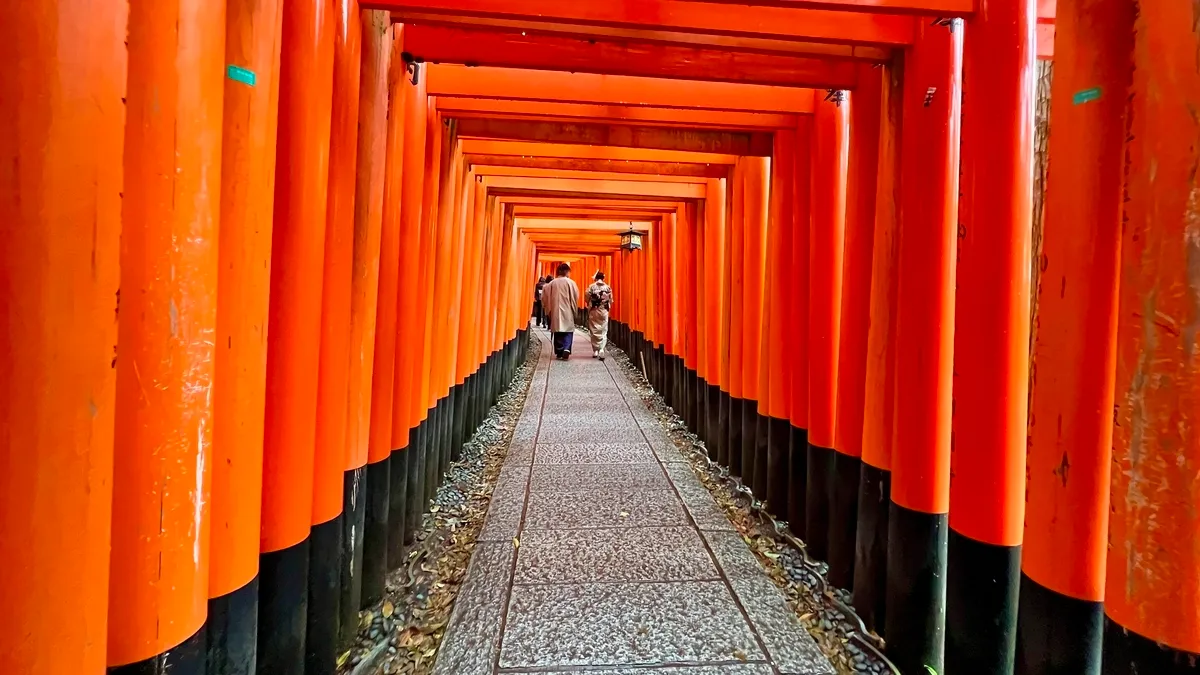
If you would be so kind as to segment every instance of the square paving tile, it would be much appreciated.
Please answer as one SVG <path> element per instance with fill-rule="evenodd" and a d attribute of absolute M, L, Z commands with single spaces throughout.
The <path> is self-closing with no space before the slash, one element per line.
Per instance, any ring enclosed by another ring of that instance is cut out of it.
<path fill-rule="evenodd" d="M 572 529 L 681 526 L 688 525 L 683 505 L 672 491 L 665 490 L 596 490 L 588 492 L 538 492 L 530 495 L 525 524 L 526 530 L 543 529 Z"/>
<path fill-rule="evenodd" d="M 510 442 L 505 460 L 505 466 L 516 465 L 528 465 L 532 463 L 534 454 L 534 445 L 532 441 L 518 442 Z"/>
<path fill-rule="evenodd" d="M 594 412 L 611 413 L 622 413 L 632 419 L 629 409 L 624 399 L 615 393 L 598 393 L 593 395 L 589 394 L 559 394 L 547 398 L 544 405 L 543 412 L 550 414 L 556 414 L 571 413 L 589 415 Z"/>
<path fill-rule="evenodd" d="M 605 583 L 597 584 L 514 586 L 500 658 L 501 668 L 565 666 L 612 666 L 735 661 L 739 659 L 761 660 L 764 656 L 723 582 L 687 582 L 683 583 Z"/>
<path fill-rule="evenodd" d="M 731 585 L 739 601 L 746 610 L 755 629 L 765 645 L 773 663 L 778 667 L 781 675 L 834 675 L 834 669 L 794 612 L 788 605 L 782 592 L 771 580 L 760 573 L 760 575 L 731 580 Z"/>
<path fill-rule="evenodd" d="M 631 418 L 629 424 L 613 426 L 605 426 L 591 427 L 574 424 L 559 426 L 553 426 L 544 424 L 538 437 L 539 442 L 546 443 L 630 443 L 645 442 L 646 439 L 639 428 L 633 424 Z"/>
<path fill-rule="evenodd" d="M 709 544 L 720 568 L 724 571 L 727 577 L 732 580 L 749 577 L 762 576 L 765 572 L 761 565 L 742 538 L 741 534 L 736 532 L 704 532 L 703 537 Z"/>
<path fill-rule="evenodd" d="M 473 555 L 467 578 L 456 599 L 448 630 L 440 648 L 433 675 L 488 675 L 492 674 L 499 645 L 503 612 L 508 602 L 513 548 L 511 542 L 479 544 Z"/>
<path fill-rule="evenodd" d="M 717 580 L 719 573 L 701 539 L 692 527 L 669 527 L 665 528 L 634 528 L 590 530 L 530 530 L 521 537 L 514 583 L 522 584 L 545 583 L 579 583 L 595 581 L 668 581 Z"/>
<path fill-rule="evenodd" d="M 542 428 L 543 432 L 549 429 L 585 428 L 595 430 L 601 430 L 605 428 L 628 428 L 634 431 L 639 430 L 631 413 L 623 406 L 616 410 L 600 410 L 585 408 L 563 412 L 549 413 L 542 413 Z"/>
<path fill-rule="evenodd" d="M 657 459 L 649 445 L 642 443 L 546 443 L 538 445 L 535 460 L 536 464 L 613 464 L 654 463 Z"/>
<path fill-rule="evenodd" d="M 482 541 L 507 541 L 516 536 L 519 530 L 525 503 L 526 483 L 513 481 L 503 485 L 498 485 L 493 492 L 488 512 L 478 539 Z"/>
<path fill-rule="evenodd" d="M 737 531 L 706 488 L 700 487 L 677 488 L 680 496 L 693 520 L 698 528 L 705 531 Z"/>
<path fill-rule="evenodd" d="M 538 464 L 533 467 L 531 486 L 532 491 L 568 491 L 604 489 L 660 489 L 669 490 L 671 485 L 660 464 L 618 464 L 612 465 L 590 464 Z"/>
<path fill-rule="evenodd" d="M 651 443 L 652 447 L 660 462 L 669 463 L 688 463 L 689 461 L 683 452 L 673 443 L 666 444 L 660 443 Z"/>

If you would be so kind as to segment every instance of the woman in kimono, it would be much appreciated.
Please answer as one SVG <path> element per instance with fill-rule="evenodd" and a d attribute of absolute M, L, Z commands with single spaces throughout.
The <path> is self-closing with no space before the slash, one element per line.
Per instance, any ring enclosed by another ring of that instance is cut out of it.
<path fill-rule="evenodd" d="M 576 284 L 570 277 L 570 265 L 564 262 L 559 264 L 556 271 L 557 277 L 543 288 L 542 301 L 550 323 L 556 357 L 561 360 L 567 360 L 572 352 L 575 318 L 575 312 L 579 302 L 579 290 Z"/>
<path fill-rule="evenodd" d="M 593 350 L 593 358 L 599 358 L 602 362 L 606 357 L 607 335 L 610 311 L 613 299 L 612 289 L 605 281 L 605 274 L 601 271 L 597 271 L 594 278 L 594 282 L 586 291 L 586 298 L 588 309 L 588 324 Z"/>

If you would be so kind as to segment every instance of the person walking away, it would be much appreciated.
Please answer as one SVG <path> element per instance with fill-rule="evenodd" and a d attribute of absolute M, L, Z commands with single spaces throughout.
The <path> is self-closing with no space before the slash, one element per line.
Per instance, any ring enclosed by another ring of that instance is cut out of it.
<path fill-rule="evenodd" d="M 534 293 L 534 312 L 535 326 L 542 327 L 545 320 L 545 315 L 544 306 L 542 300 L 543 289 L 548 280 L 538 277 Z"/>
<path fill-rule="evenodd" d="M 605 281 L 605 274 L 601 271 L 596 271 L 593 284 L 589 286 L 586 292 L 586 299 L 588 307 L 588 325 L 593 351 L 593 358 L 598 358 L 603 362 L 606 357 L 606 350 L 609 315 L 613 299 L 612 289 Z"/>
<path fill-rule="evenodd" d="M 542 327 L 549 329 L 549 316 L 548 312 L 545 307 L 545 303 L 543 301 Z M 543 280 L 545 284 L 549 284 L 553 280 L 553 276 L 547 275 Z"/>
<path fill-rule="evenodd" d="M 556 271 L 557 277 L 543 288 L 542 301 L 550 322 L 550 329 L 553 335 L 554 349 L 557 359 L 568 360 L 572 350 L 576 308 L 579 301 L 579 288 L 570 277 L 570 265 L 564 262 L 559 264 Z"/>

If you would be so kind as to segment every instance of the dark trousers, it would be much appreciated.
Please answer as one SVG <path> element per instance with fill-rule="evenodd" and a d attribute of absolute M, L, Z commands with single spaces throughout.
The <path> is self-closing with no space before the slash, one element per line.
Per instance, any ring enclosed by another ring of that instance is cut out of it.
<path fill-rule="evenodd" d="M 561 357 L 569 355 L 572 350 L 574 334 L 572 330 L 567 332 L 554 332 L 553 337 L 555 354 Z"/>

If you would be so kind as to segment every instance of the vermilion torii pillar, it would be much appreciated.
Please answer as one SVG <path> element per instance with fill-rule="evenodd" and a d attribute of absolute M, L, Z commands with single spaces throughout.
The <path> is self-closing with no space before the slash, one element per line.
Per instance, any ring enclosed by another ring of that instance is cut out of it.
<path fill-rule="evenodd" d="M 1195 4 L 1143 2 L 1136 5 L 1125 175 L 1124 221 L 1122 229 L 1113 440 L 1111 512 L 1105 600 L 1104 671 L 1107 675 L 1161 674 L 1175 675 L 1200 673 L 1200 508 L 1196 507 L 1200 463 L 1200 265 L 1200 41 Z"/>
<path fill-rule="evenodd" d="M 7 4 L 0 26 L 0 50 L 11 66 L 0 72 L 0 98 L 5 104 L 5 131 L 0 136 L 0 270 L 0 438 L 0 520 L 0 560 L 4 560 L 0 588 L 0 673 L 104 673 L 107 636 L 115 390 L 114 350 L 116 343 L 122 201 L 122 164 L 125 118 L 127 1 L 49 0 Z M 52 608 L 69 608 L 70 619 Z"/>
<path fill-rule="evenodd" d="M 216 343 L 217 287 L 225 14 L 224 6 L 197 0 L 131 4 L 128 37 L 129 60 L 121 244 L 121 299 L 119 310 L 113 487 L 112 563 L 109 584 L 108 661 L 110 673 L 171 672 L 200 675 L 205 668 L 212 450 L 212 384 Z"/>
<path fill-rule="evenodd" d="M 391 49 L 387 31 L 391 17 L 384 12 L 368 10 L 361 13 L 359 112 L 355 180 L 353 250 L 350 295 L 350 321 L 346 435 L 346 474 L 343 489 L 343 555 L 341 569 L 341 645 L 347 648 L 357 635 L 357 618 L 363 597 L 364 543 L 368 494 L 369 427 L 377 313 L 379 258 L 382 221 L 383 186 L 386 155 L 387 80 Z"/>
<path fill-rule="evenodd" d="M 916 42 L 906 53 L 901 150 L 901 199 L 898 285 L 897 346 L 896 440 L 892 458 L 892 502 L 889 518 L 888 573 L 885 626 L 888 655 L 903 673 L 920 673 L 927 667 L 944 673 L 945 584 L 949 499 L 954 312 L 954 261 L 958 205 L 959 133 L 963 31 L 961 21 L 953 20 L 940 25 L 920 25 Z"/>
<path fill-rule="evenodd" d="M 849 105 L 844 92 L 818 92 L 813 123 L 812 182 L 812 218 L 809 238 L 808 387 L 808 450 L 805 539 L 810 555 L 825 561 L 828 555 L 831 485 L 835 463 L 834 442 L 836 421 L 838 356 L 840 343 L 844 240 L 849 148 Z"/>
<path fill-rule="evenodd" d="M 354 232 L 354 204 L 356 184 L 362 36 L 361 17 L 357 0 L 335 0 L 333 79 L 320 342 L 312 512 L 310 546 L 309 605 L 306 639 L 306 674 L 315 675 L 335 672 L 339 647 L 339 625 L 341 593 L 341 560 L 343 556 L 343 487 L 346 480 L 346 428 L 348 396 Z"/>
<path fill-rule="evenodd" d="M 952 470 L 948 577 L 946 666 L 950 672 L 1008 675 L 1013 667 L 1024 505 L 1030 302 L 1029 280 L 1033 182 L 1033 126 L 1036 0 L 984 0 L 965 28 L 961 193 L 955 317 Z"/>
<path fill-rule="evenodd" d="M 1056 22 L 1056 60 L 1051 96 L 1053 132 L 1048 141 L 1050 161 L 1048 181 L 1055 187 L 1047 192 L 1038 297 L 1038 324 L 1033 351 L 1024 533 L 1015 672 L 1021 675 L 1101 674 L 1113 422 L 1117 305 L 1125 161 L 1127 93 L 1132 76 L 1133 4 L 1130 0 L 1086 0 L 1059 4 Z"/>
<path fill-rule="evenodd" d="M 308 613 L 309 539 L 312 516 L 321 307 L 325 247 L 335 19 L 331 0 L 305 0 L 287 3 L 283 26 L 269 318 L 263 480 L 263 520 L 261 540 L 259 630 L 257 670 L 260 675 L 280 675 L 302 672 L 305 666 L 305 628 Z"/>
<path fill-rule="evenodd" d="M 267 344 L 265 339 L 268 317 L 278 107 L 279 41 L 282 28 L 282 2 L 237 2 L 227 2 L 221 188 L 216 355 L 214 381 L 212 515 L 208 618 L 208 668 L 211 673 L 244 672 L 254 667 L 257 636 L 259 551 Z"/>
<path fill-rule="evenodd" d="M 850 96 L 850 128 L 843 284 L 839 341 L 836 423 L 834 446 L 835 453 L 830 490 L 829 561 L 831 583 L 843 588 L 852 587 L 855 562 L 857 514 L 861 473 L 867 348 L 870 327 L 872 259 L 876 214 L 876 176 L 879 171 L 880 107 L 885 69 L 862 63 L 859 67 L 860 85 Z"/>

